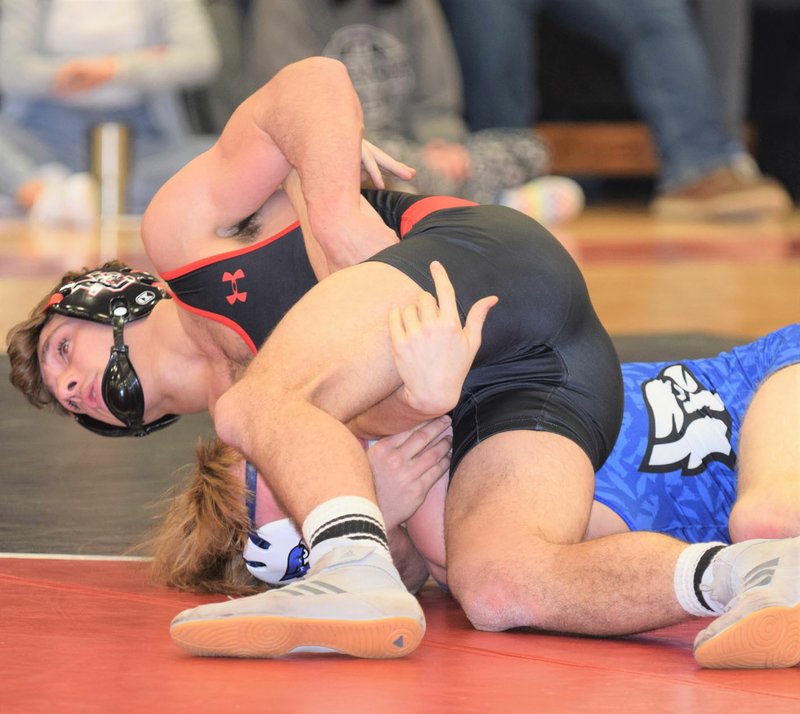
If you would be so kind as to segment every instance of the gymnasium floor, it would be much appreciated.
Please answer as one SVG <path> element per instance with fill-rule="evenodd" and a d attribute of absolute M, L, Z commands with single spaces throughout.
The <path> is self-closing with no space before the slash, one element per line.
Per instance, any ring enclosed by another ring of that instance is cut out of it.
<path fill-rule="evenodd" d="M 327 656 L 295 656 L 279 662 L 188 658 L 170 642 L 168 622 L 181 609 L 216 598 L 188 595 L 153 586 L 137 546 L 153 523 L 174 471 L 191 459 L 194 437 L 211 429 L 206 417 L 193 417 L 143 440 L 106 440 L 81 431 L 64 419 L 34 411 L 7 383 L 8 358 L 0 354 L 0 446 L 3 466 L 0 522 L 0 712 L 217 712 L 265 710 L 277 712 L 704 712 L 800 712 L 800 671 L 708 671 L 697 668 L 690 653 L 693 638 L 703 621 L 625 639 L 593 639 L 528 632 L 492 634 L 472 631 L 457 605 L 434 587 L 427 585 L 420 597 L 429 623 L 426 637 L 417 651 L 402 661 L 363 661 Z M 662 224 L 652 220 L 640 204 L 591 209 L 572 225 L 555 231 L 581 263 L 597 309 L 625 360 L 709 355 L 800 318 L 800 213 L 781 223 L 728 225 Z M 22 222 L 0 221 L 0 329 L 4 335 L 54 283 L 64 270 L 115 256 L 147 267 L 136 240 L 137 219 L 131 218 L 93 233 L 34 229 Z"/>

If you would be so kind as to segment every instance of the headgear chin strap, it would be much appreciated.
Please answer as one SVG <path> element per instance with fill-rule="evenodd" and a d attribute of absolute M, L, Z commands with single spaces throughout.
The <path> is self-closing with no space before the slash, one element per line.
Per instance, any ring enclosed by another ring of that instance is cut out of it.
<path fill-rule="evenodd" d="M 111 325 L 114 341 L 101 383 L 102 397 L 111 414 L 124 423 L 125 427 L 111 425 L 82 414 L 75 415 L 76 421 L 89 430 L 104 436 L 144 436 L 176 421 L 180 417 L 169 414 L 148 424 L 143 421 L 145 407 L 143 389 L 128 354 L 128 348 L 124 341 L 123 328 L 125 324 L 147 316 L 159 300 L 169 297 L 168 293 L 158 284 L 154 276 L 145 272 L 125 268 L 118 271 L 94 271 L 63 286 L 52 296 L 45 310 L 54 313 Z"/>

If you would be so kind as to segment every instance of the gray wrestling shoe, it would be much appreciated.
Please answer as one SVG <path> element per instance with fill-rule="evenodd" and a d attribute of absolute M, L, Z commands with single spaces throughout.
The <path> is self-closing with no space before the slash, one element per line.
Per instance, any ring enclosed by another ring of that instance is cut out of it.
<path fill-rule="evenodd" d="M 303 579 L 283 587 L 248 597 L 202 606 L 182 612 L 173 619 L 170 628 L 171 637 L 176 644 L 193 655 L 273 658 L 296 652 L 334 652 L 365 658 L 391 658 L 407 655 L 417 647 L 425 633 L 425 619 L 417 599 L 406 590 L 392 562 L 371 547 L 355 545 L 335 548 L 321 558 Z"/>
<path fill-rule="evenodd" d="M 711 668 L 784 668 L 800 665 L 800 538 L 777 540 L 756 540 L 743 542 L 723 551 L 714 562 L 714 584 L 709 594 L 715 600 L 727 604 L 724 613 L 697 635 L 694 646 L 695 659 L 701 666 Z"/>

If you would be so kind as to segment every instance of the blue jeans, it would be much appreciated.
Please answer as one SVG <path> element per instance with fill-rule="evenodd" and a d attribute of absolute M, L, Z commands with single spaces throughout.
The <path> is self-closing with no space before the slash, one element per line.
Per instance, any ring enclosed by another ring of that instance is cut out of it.
<path fill-rule="evenodd" d="M 162 184 L 190 160 L 210 147 L 216 137 L 193 135 L 176 138 L 167 137 L 156 127 L 144 105 L 122 110 L 95 110 L 72 107 L 48 100 L 34 100 L 26 104 L 23 114 L 0 118 L 0 193 L 13 196 L 23 182 L 34 177 L 41 166 L 50 163 L 61 164 L 72 172 L 89 171 L 89 145 L 90 127 L 99 122 L 118 122 L 126 124 L 131 130 L 131 171 L 128 183 L 128 212 L 141 214 Z"/>
<path fill-rule="evenodd" d="M 471 126 L 475 130 L 491 126 L 530 127 L 536 119 L 535 65 L 536 16 L 545 9 L 556 21 L 586 35 L 619 57 L 631 96 L 643 120 L 648 124 L 661 160 L 660 190 L 667 190 L 689 182 L 715 168 L 726 165 L 746 151 L 739 141 L 727 131 L 721 114 L 716 86 L 698 33 L 685 0 L 440 0 L 450 23 L 464 75 L 466 109 Z"/>

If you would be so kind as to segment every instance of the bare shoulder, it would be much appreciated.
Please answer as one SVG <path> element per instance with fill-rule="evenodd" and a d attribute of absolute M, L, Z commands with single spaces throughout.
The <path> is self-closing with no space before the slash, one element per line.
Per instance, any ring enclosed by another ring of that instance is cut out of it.
<path fill-rule="evenodd" d="M 215 236 L 219 218 L 213 204 L 209 199 L 207 174 L 209 169 L 207 155 L 201 155 L 185 166 L 162 186 L 144 213 L 141 225 L 141 237 L 147 254 L 159 272 L 174 270 L 207 255 L 212 248 L 207 243 Z"/>

